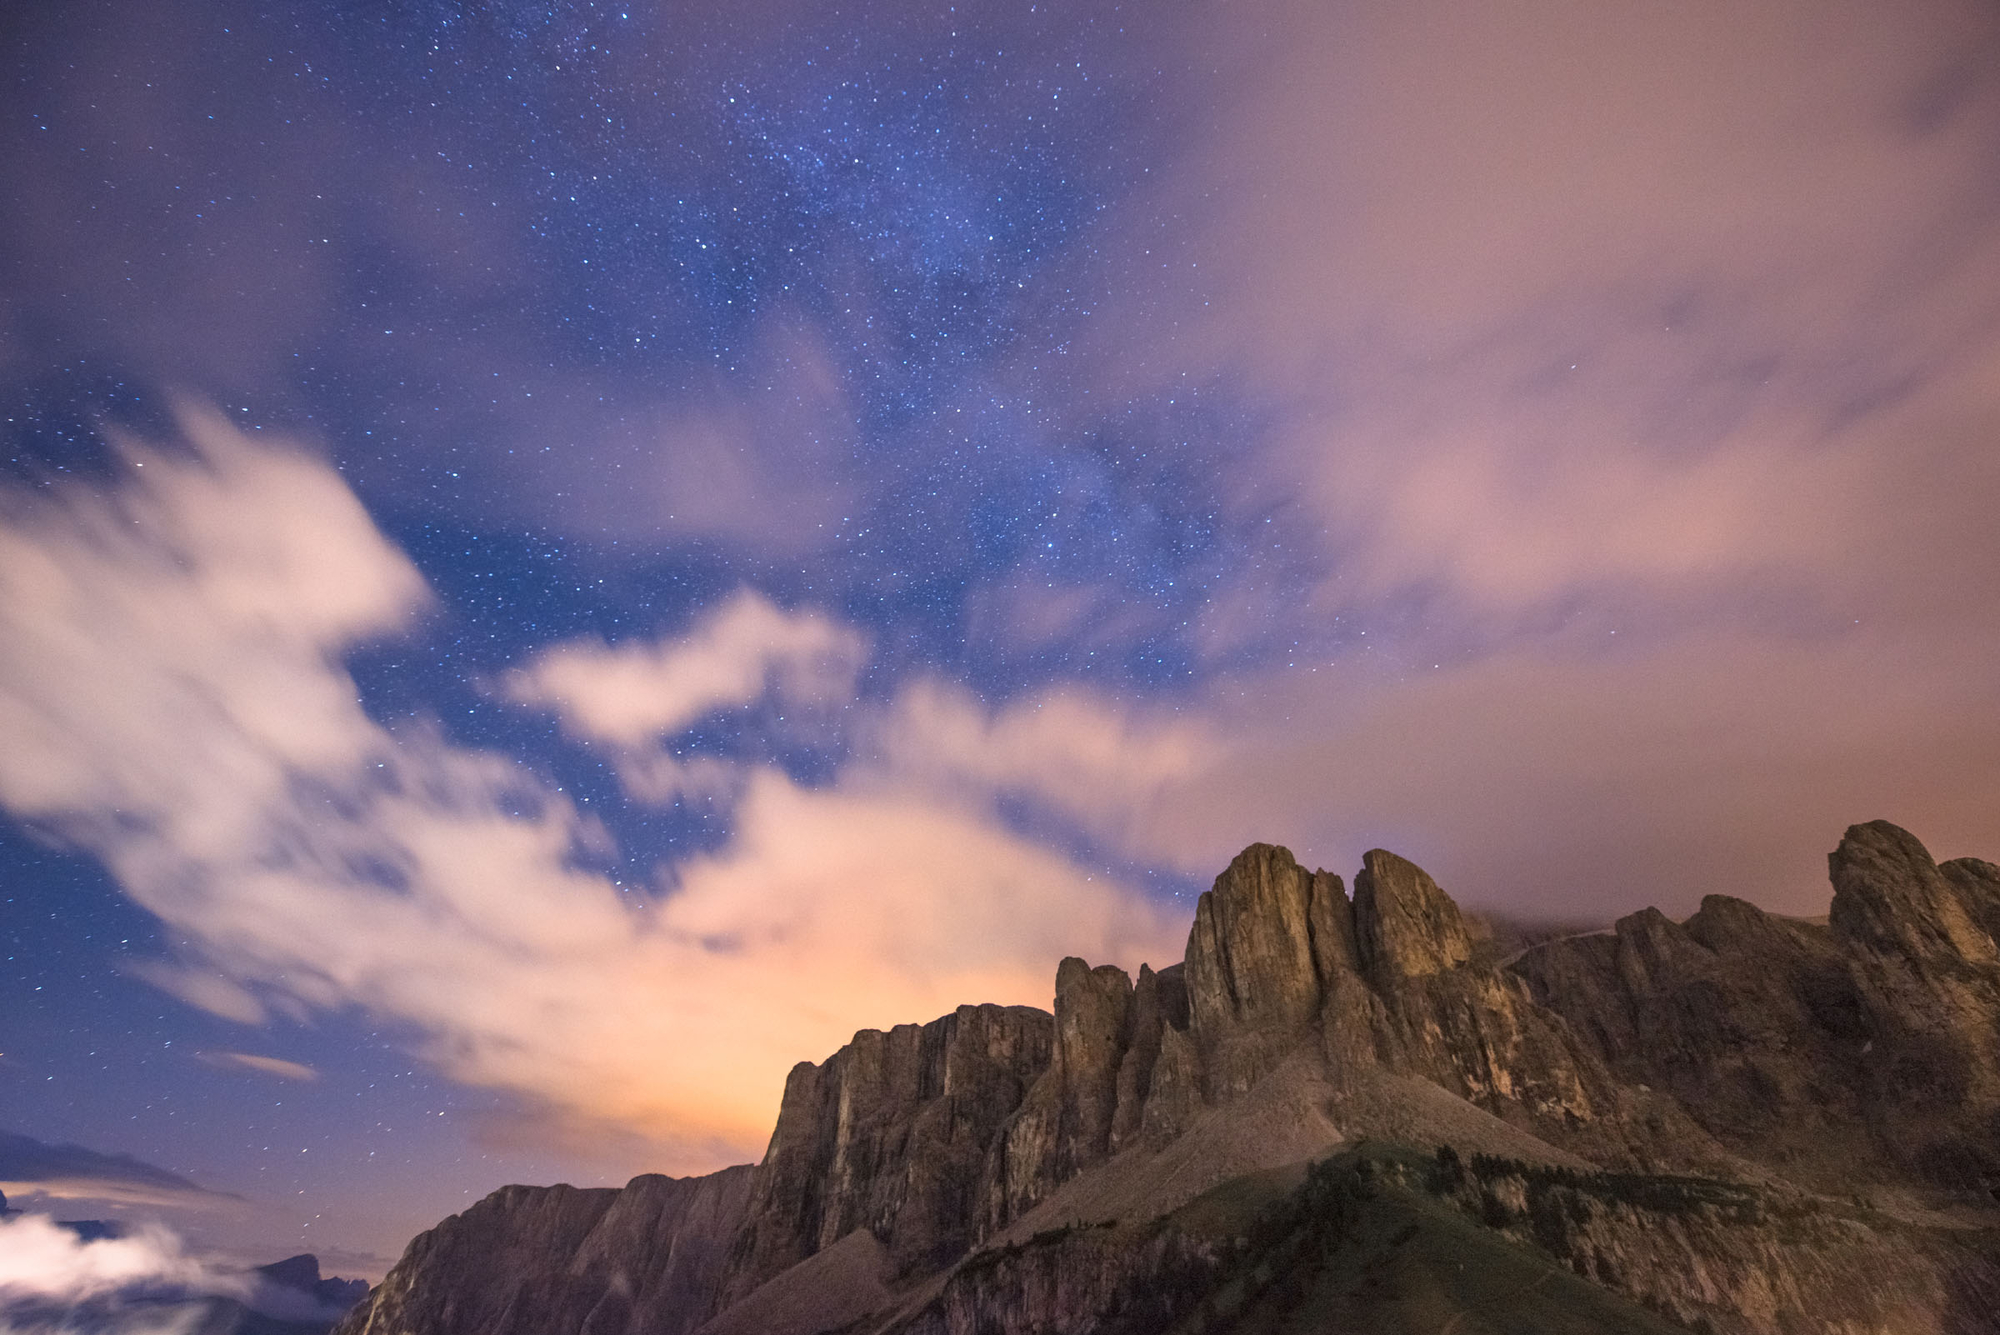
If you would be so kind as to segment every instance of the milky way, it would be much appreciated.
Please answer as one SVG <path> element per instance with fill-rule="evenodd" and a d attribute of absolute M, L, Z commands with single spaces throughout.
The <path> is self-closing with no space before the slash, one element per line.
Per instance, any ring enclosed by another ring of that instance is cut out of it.
<path fill-rule="evenodd" d="M 785 1064 L 911 1007 L 1045 997 L 1061 952 L 1171 953 L 1194 893 L 1248 839 L 1282 840 L 1340 872 L 1378 842 L 1417 857 L 1466 902 L 1582 922 L 1718 890 L 1815 912 L 1822 855 L 1848 821 L 1895 818 L 1944 854 L 2000 855 L 1993 526 L 2000 423 L 2000 26 L 1977 4 L 1612 16 L 1551 0 L 1466 16 L 1448 6 L 1117 4 L 369 5 L 104 2 L 10 15 L 0 90 L 0 398 L 5 407 L 0 646 L 0 852 L 12 973 L 0 981 L 0 1129 L 131 1153 L 251 1203 L 252 1223 L 189 1206 L 194 1231 L 372 1253 L 502 1180 L 704 1168 L 754 1153 Z"/>

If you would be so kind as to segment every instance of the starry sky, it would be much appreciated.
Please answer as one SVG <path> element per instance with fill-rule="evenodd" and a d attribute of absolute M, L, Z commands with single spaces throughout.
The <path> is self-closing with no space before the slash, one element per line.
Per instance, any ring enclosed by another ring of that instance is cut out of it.
<path fill-rule="evenodd" d="M 858 1027 L 926 1020 L 964 1001 L 1047 1003 L 1056 960 L 1174 961 L 1197 893 L 1243 843 L 1268 839 L 1343 874 L 1378 844 L 1412 856 L 1469 906 L 1579 925 L 1730 892 L 1790 913 L 1824 911 L 1824 856 L 1849 822 L 1895 819 L 1944 856 L 2000 856 L 2000 14 L 1984 3 L 1298 3 L 367 3 L 108 0 L 9 8 L 0 25 L 0 996 L 0 1132 L 76 1147 L 74 1170 L 0 1185 L 58 1215 L 158 1213 L 193 1242 L 259 1261 L 309 1248 L 342 1273 L 378 1275 L 410 1234 L 503 1183 L 701 1171 L 759 1156 L 790 1064 L 824 1057 Z"/>

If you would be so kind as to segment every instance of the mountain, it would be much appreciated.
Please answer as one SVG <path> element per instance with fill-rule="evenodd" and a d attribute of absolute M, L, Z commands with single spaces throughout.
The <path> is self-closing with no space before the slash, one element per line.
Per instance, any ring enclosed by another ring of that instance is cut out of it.
<path fill-rule="evenodd" d="M 1653 910 L 1506 953 L 1506 935 L 1483 931 L 1417 866 L 1388 852 L 1370 851 L 1352 887 L 1268 844 L 1245 849 L 1198 902 L 1183 963 L 1137 975 L 1068 958 L 1057 968 L 1054 1010 L 969 1005 L 925 1025 L 863 1032 L 825 1061 L 793 1069 L 763 1162 L 686 1180 L 645 1175 L 622 1189 L 508 1187 L 420 1236 L 338 1335 L 1001 1335 L 1008 1332 L 1246 1335 L 1273 1331 L 1992 1332 L 2000 1320 L 2000 868 L 1969 858 L 1938 865 L 1910 834 L 1880 821 L 1851 828 L 1829 860 L 1834 902 L 1825 922 L 1785 918 L 1718 894 L 1680 924 Z"/>
<path fill-rule="evenodd" d="M 255 1269 L 257 1296 L 252 1303 L 271 1315 L 295 1315 L 305 1320 L 327 1313 L 337 1316 L 346 1312 L 367 1296 L 370 1288 L 366 1280 L 321 1276 L 318 1257 L 306 1252 Z M 303 1310 L 291 1295 L 302 1297 L 310 1307 Z"/>
<path fill-rule="evenodd" d="M 9 1335 L 286 1335 L 325 1335 L 370 1289 L 365 1281 L 320 1276 L 318 1258 L 306 1253 L 243 1273 L 184 1274 L 175 1278 L 138 1273 L 133 1253 L 106 1257 L 84 1268 L 119 1280 L 109 1290 L 95 1286 L 83 1294 L 12 1288 L 0 1277 L 0 1330 Z M 101 1224 L 101 1220 L 59 1223 L 87 1244 L 135 1236 L 113 1225 L 101 1231 L 77 1229 L 77 1223 Z"/>

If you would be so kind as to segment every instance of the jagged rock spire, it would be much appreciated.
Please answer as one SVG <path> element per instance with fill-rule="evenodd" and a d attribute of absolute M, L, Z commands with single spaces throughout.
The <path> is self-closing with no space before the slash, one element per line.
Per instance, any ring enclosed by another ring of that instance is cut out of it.
<path fill-rule="evenodd" d="M 1355 882 L 1354 914 L 1362 965 L 1370 980 L 1379 986 L 1390 985 L 1395 979 L 1428 976 L 1471 960 L 1471 938 L 1459 908 L 1420 867 L 1388 851 L 1375 848 L 1364 855 L 1364 865 Z"/>
<path fill-rule="evenodd" d="M 1885 820 L 1852 826 L 1828 860 L 1835 893 L 1829 923 L 1840 936 L 1880 952 L 1894 951 L 1915 962 L 1946 955 L 1986 964 L 2000 960 L 2000 951 L 1967 898 L 1976 878 L 1969 875 L 1947 879 L 1917 838 Z"/>

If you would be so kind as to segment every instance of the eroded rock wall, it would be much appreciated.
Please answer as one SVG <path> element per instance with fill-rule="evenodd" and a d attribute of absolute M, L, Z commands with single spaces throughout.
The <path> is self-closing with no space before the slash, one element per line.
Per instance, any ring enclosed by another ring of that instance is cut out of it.
<path fill-rule="evenodd" d="M 1055 1027 L 1049 1014 L 1030 1007 L 967 1006 L 928 1024 L 864 1031 L 822 1064 L 802 1063 L 791 1072 L 768 1153 L 755 1172 L 746 1222 L 733 1244 L 724 1299 L 734 1299 L 856 1229 L 867 1228 L 886 1243 L 898 1270 L 945 1264 L 972 1244 L 985 1213 L 984 1173 L 990 1147 L 1052 1060 Z"/>
<path fill-rule="evenodd" d="M 1724 1335 L 1765 1335 L 1770 1332 L 1895 1332 L 1904 1335 L 1987 1335 L 2000 1311 L 2000 1279 L 1991 1238 L 1979 1231 L 1915 1226 L 1883 1214 L 1798 1193 L 1691 1177 L 1569 1172 L 1476 1158 L 1465 1164 L 1454 1156 L 1403 1181 L 1452 1201 L 1468 1218 L 1523 1244 L 1540 1248 L 1575 1273 L 1619 1292 L 1689 1328 Z"/>
<path fill-rule="evenodd" d="M 1912 835 L 1883 821 L 1851 828 L 1829 860 L 1835 894 L 1827 924 L 1777 917 L 1739 899 L 1714 894 L 1682 925 L 1651 909 L 1621 919 L 1611 934 L 1552 941 L 1528 951 L 1512 967 L 1540 1005 L 1560 1015 L 1622 1082 L 1667 1092 L 1688 1117 L 1729 1148 L 1821 1189 L 1916 1179 L 1939 1189 L 1985 1192 L 2000 1186 L 2000 958 L 1986 923 L 2000 923 L 2000 879 L 1987 864 L 1965 859 L 1938 867 Z"/>
<path fill-rule="evenodd" d="M 416 1237 L 383 1282 L 335 1328 L 340 1335 L 687 1335 L 715 1307 L 729 1244 L 744 1221 L 752 1170 L 747 1164 L 695 1179 L 642 1175 L 622 1189 L 509 1186 Z"/>
<path fill-rule="evenodd" d="M 1274 1087 L 1315 1091 L 1309 1118 L 1327 1133 L 1395 1139 L 1399 1127 L 1453 1125 L 1519 1155 L 1656 1174 L 1694 1170 L 1768 1184 L 1784 1177 L 1831 1194 L 1863 1181 L 1974 1202 L 2000 1181 L 2000 868 L 1969 858 L 1938 865 L 1908 833 L 1882 823 L 1852 828 L 1831 860 L 1834 906 L 1827 924 L 1781 918 L 1718 894 L 1683 924 L 1648 909 L 1604 932 L 1547 941 L 1500 965 L 1452 900 L 1420 867 L 1379 849 L 1367 853 L 1350 900 L 1340 879 L 1266 844 L 1245 849 L 1198 902 L 1184 963 L 1137 973 L 1069 958 L 1057 969 L 1053 1010 L 969 1005 L 930 1023 L 862 1033 L 826 1061 L 794 1068 L 764 1162 L 703 1179 L 640 1178 L 621 1192 L 510 1188 L 423 1235 L 342 1335 L 681 1334 L 839 1242 L 866 1243 L 871 1283 L 902 1294 L 944 1283 L 921 1329 L 1080 1329 L 1167 1284 L 1167 1268 L 1199 1280 L 1216 1259 L 1147 1251 L 1130 1225 L 1027 1248 L 1016 1222 L 1101 1165 L 1130 1200 L 1148 1199 L 1146 1164 L 1180 1164 L 1190 1128 L 1227 1139 L 1223 1120 Z M 1732 1233 L 1689 1234 L 1610 1208 L 1563 1244 L 1620 1274 L 1689 1272 L 1704 1304 L 1766 1329 L 1750 1272 L 1723 1279 Z M 1809 1304 L 1816 1274 L 1889 1263 L 1837 1217 L 1819 1214 L 1798 1255 L 1772 1253 L 1794 1278 L 1779 1304 Z M 1959 1278 L 1945 1266 L 1854 1319 L 1895 1322 L 1948 1298 Z"/>

